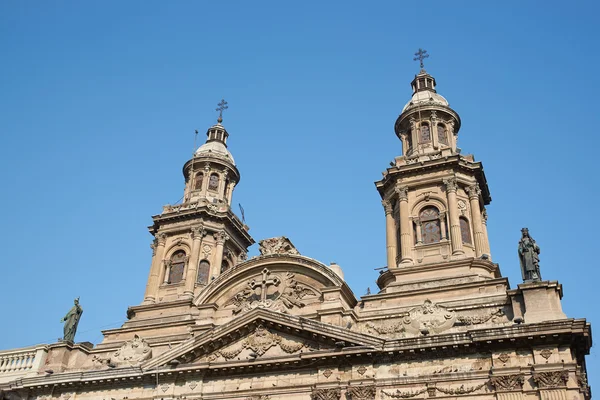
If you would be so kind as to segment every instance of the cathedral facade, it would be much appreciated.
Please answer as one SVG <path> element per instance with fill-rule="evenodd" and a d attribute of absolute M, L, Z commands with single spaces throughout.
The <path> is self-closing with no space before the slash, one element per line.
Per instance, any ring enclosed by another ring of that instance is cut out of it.
<path fill-rule="evenodd" d="M 161 213 L 152 217 L 152 258 L 143 302 L 126 310 L 128 319 L 120 328 L 103 331 L 104 339 L 97 345 L 75 342 L 65 328 L 65 341 L 26 348 L 0 351 L 0 399 L 122 400 L 126 399 L 347 400 L 453 398 L 491 400 L 582 400 L 592 398 L 587 382 L 585 360 L 591 346 L 591 326 L 585 319 L 568 318 L 561 309 L 562 286 L 557 281 L 542 280 L 537 263 L 537 245 L 524 230 L 521 248 L 524 281 L 513 290 L 492 259 L 488 237 L 486 207 L 492 201 L 482 164 L 456 147 L 462 120 L 437 91 L 435 79 L 422 68 L 411 83 L 413 94 L 395 122 L 395 130 L 403 149 L 375 184 L 382 200 L 386 229 L 387 267 L 379 272 L 377 292 L 357 298 L 346 283 L 340 265 L 327 265 L 299 253 L 287 237 L 260 240 L 260 255 L 248 259 L 247 248 L 255 243 L 246 224 L 231 211 L 232 194 L 241 177 L 227 145 L 229 135 L 221 119 L 207 130 L 207 140 L 183 166 L 185 188 L 182 204 L 164 206 Z M 76 307 L 65 319 L 73 336 L 79 315 Z"/>

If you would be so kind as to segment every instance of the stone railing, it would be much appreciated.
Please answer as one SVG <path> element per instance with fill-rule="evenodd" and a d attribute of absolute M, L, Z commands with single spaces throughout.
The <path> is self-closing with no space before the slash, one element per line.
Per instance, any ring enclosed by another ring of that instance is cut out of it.
<path fill-rule="evenodd" d="M 6 350 L 0 351 L 0 383 L 5 383 L 21 377 L 38 373 L 43 366 L 45 362 L 48 351 L 47 345 L 38 345 L 25 348 Z"/>

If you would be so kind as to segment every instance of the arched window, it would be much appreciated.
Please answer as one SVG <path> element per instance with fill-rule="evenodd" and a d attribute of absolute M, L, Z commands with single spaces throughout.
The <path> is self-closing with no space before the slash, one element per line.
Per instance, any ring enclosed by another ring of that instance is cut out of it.
<path fill-rule="evenodd" d="M 197 173 L 194 179 L 194 184 L 193 189 L 195 190 L 199 190 L 202 188 L 203 178 L 203 174 L 201 173 Z"/>
<path fill-rule="evenodd" d="M 461 234 L 462 241 L 463 243 L 472 244 L 472 240 L 471 235 L 469 223 L 467 219 L 463 217 L 460 217 L 459 221 Z"/>
<path fill-rule="evenodd" d="M 210 177 L 208 187 L 208 189 L 213 190 L 217 190 L 219 185 L 219 178 L 218 174 L 214 173 L 210 175 Z"/>
<path fill-rule="evenodd" d="M 442 124 L 438 124 L 437 127 L 438 142 L 442 144 L 448 145 L 448 140 L 446 127 Z"/>
<path fill-rule="evenodd" d="M 419 142 L 422 143 L 426 143 L 431 141 L 430 126 L 426 123 L 422 123 L 420 127 Z"/>
<path fill-rule="evenodd" d="M 179 250 L 174 252 L 170 260 L 170 264 L 168 282 L 169 284 L 173 284 L 181 282 L 183 278 L 184 268 L 185 268 L 186 254 L 183 250 Z"/>
<path fill-rule="evenodd" d="M 228 261 L 227 260 L 223 260 L 222 263 L 220 272 L 222 273 L 226 271 L 230 268 L 230 265 Z"/>
<path fill-rule="evenodd" d="M 205 285 L 208 283 L 210 272 L 210 263 L 206 260 L 202 260 L 199 264 L 197 278 L 196 283 L 198 284 Z"/>
<path fill-rule="evenodd" d="M 420 220 L 422 229 L 421 236 L 422 234 L 422 242 L 425 244 L 436 243 L 441 240 L 441 226 L 438 209 L 434 207 L 425 207 L 418 216 Z"/>

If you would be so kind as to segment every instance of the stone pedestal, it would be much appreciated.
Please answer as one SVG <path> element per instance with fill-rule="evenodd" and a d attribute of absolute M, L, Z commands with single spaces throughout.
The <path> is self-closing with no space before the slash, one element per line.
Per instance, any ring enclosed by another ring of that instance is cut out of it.
<path fill-rule="evenodd" d="M 518 285 L 518 288 L 510 293 L 513 298 L 513 303 L 520 303 L 520 307 L 523 314 L 524 323 L 536 323 L 546 321 L 558 320 L 567 318 L 563 312 L 561 304 L 562 292 L 562 286 L 556 281 L 543 281 L 541 282 L 528 282 Z M 516 317 L 521 312 L 515 312 Z"/>

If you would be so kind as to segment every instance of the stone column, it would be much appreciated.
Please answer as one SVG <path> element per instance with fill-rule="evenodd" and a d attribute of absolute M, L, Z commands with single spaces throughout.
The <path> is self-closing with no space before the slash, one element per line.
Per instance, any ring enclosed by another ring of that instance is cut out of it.
<path fill-rule="evenodd" d="M 466 188 L 469 198 L 471 209 L 471 215 L 473 228 L 474 232 L 474 236 L 475 252 L 477 257 L 480 257 L 485 251 L 485 243 L 479 198 L 481 191 L 477 183 Z"/>
<path fill-rule="evenodd" d="M 447 232 L 446 225 L 446 212 L 440 212 L 439 215 L 441 226 L 440 225 L 441 233 L 441 239 L 444 240 L 448 239 L 446 233 Z"/>
<path fill-rule="evenodd" d="M 447 198 L 448 202 L 448 212 L 450 224 L 450 235 L 453 255 L 460 255 L 464 254 L 460 229 L 458 210 L 458 205 L 456 193 L 458 187 L 456 178 L 450 178 L 443 181 L 446 187 Z"/>
<path fill-rule="evenodd" d="M 202 197 L 206 197 L 210 176 L 210 165 L 209 163 L 205 163 L 205 165 L 203 169 L 203 179 L 201 191 L 201 195 Z"/>
<path fill-rule="evenodd" d="M 232 181 L 229 185 L 227 195 L 227 202 L 231 207 L 232 195 L 236 184 Z"/>
<path fill-rule="evenodd" d="M 396 244 L 397 242 L 395 221 L 392 214 L 393 208 L 389 200 L 383 200 L 382 203 L 385 211 L 386 223 L 386 238 L 387 260 L 387 265 L 389 270 L 397 266 L 396 258 L 397 256 L 397 249 Z"/>
<path fill-rule="evenodd" d="M 166 234 L 160 233 L 156 235 L 153 245 L 153 258 L 152 262 L 144 300 L 144 304 L 155 303 L 158 290 L 160 285 L 159 280 L 161 268 L 163 261 L 166 239 Z"/>
<path fill-rule="evenodd" d="M 408 201 L 408 186 L 397 186 L 395 190 L 397 194 L 399 203 L 400 225 L 400 242 L 402 259 L 399 261 L 402 263 L 413 263 L 412 251 L 413 243 L 412 236 L 411 221 L 409 216 Z"/>
<path fill-rule="evenodd" d="M 489 256 L 490 262 L 491 260 L 491 252 L 488 235 L 487 230 L 487 218 L 488 218 L 486 210 L 485 211 L 485 207 L 482 212 L 482 229 L 484 234 L 485 248 L 485 253 Z"/>
<path fill-rule="evenodd" d="M 205 236 L 206 232 L 203 227 L 203 225 L 193 228 L 191 233 L 193 241 L 191 253 L 187 268 L 184 295 L 184 297 L 189 298 L 193 298 L 195 285 L 197 277 L 197 272 L 202 241 L 202 238 Z"/>
<path fill-rule="evenodd" d="M 431 112 L 430 121 L 430 128 L 431 140 L 433 147 L 436 151 L 440 146 L 438 141 L 437 130 L 437 113 L 434 111 Z"/>
<path fill-rule="evenodd" d="M 224 245 L 227 240 L 229 240 L 229 236 L 223 231 L 221 231 L 214 234 L 214 236 L 216 243 L 215 264 L 213 268 L 214 275 L 220 274 L 221 267 L 223 260 Z"/>

